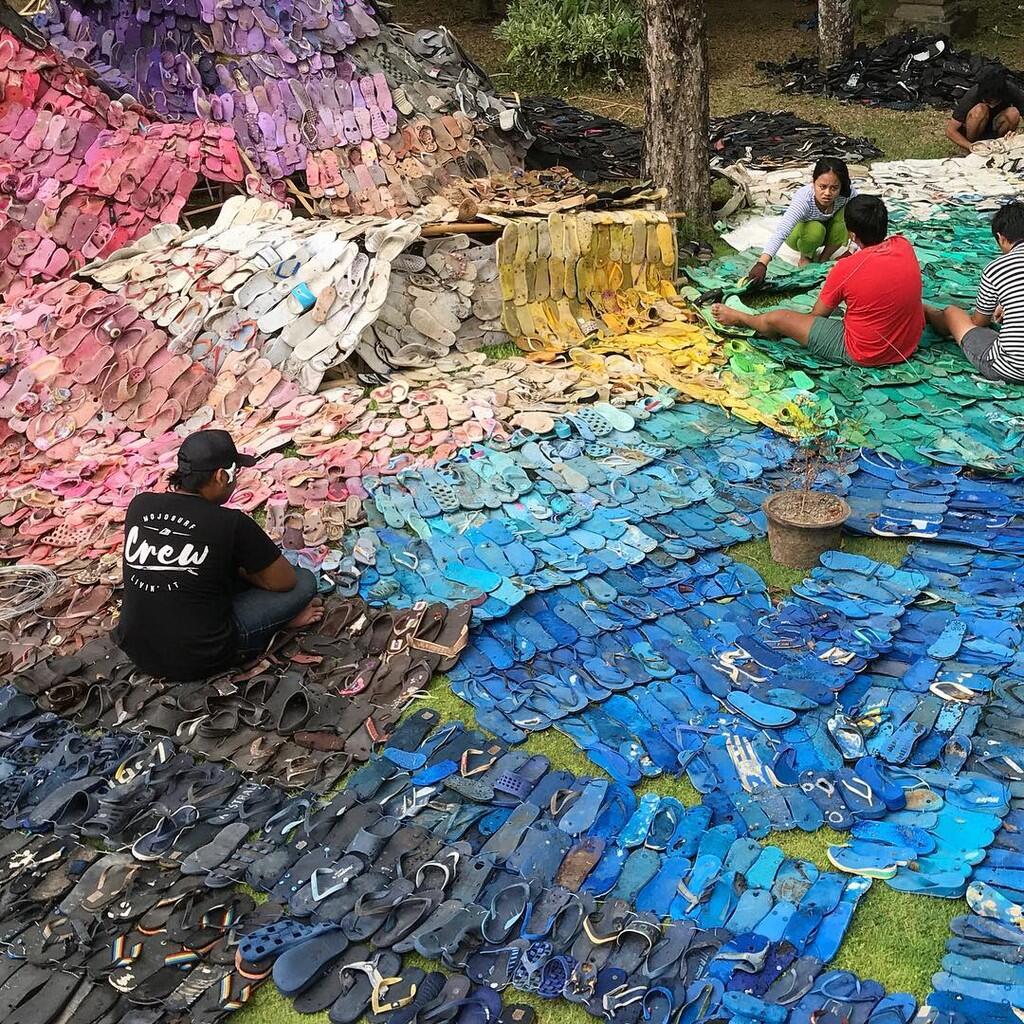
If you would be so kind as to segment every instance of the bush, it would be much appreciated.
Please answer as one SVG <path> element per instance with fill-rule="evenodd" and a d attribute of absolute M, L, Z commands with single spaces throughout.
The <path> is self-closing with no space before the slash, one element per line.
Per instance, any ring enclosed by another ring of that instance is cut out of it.
<path fill-rule="evenodd" d="M 547 80 L 571 76 L 575 78 L 595 75 L 614 80 L 639 69 L 643 59 L 644 30 L 642 18 L 634 0 L 511 0 L 506 19 L 495 29 L 495 34 L 510 45 L 509 64 L 521 75 Z"/>

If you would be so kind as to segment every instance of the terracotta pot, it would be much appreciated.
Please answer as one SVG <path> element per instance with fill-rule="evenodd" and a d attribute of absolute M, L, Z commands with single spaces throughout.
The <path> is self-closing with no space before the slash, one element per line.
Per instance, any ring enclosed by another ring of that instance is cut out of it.
<path fill-rule="evenodd" d="M 842 528 L 851 513 L 851 508 L 843 499 L 836 496 L 840 509 L 835 516 L 821 523 L 810 524 L 794 521 L 778 508 L 780 500 L 800 491 L 782 491 L 768 497 L 762 506 L 768 520 L 768 537 L 772 559 L 778 564 L 789 568 L 808 569 L 816 565 L 822 553 L 827 550 L 840 548 Z"/>

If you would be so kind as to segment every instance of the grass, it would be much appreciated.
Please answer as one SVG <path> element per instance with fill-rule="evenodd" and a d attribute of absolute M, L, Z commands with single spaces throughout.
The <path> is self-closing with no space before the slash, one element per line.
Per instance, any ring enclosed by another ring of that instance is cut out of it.
<path fill-rule="evenodd" d="M 484 346 L 481 350 L 490 360 L 496 361 L 511 358 L 521 354 L 519 349 L 513 342 L 509 341 L 488 346 Z"/>
<path fill-rule="evenodd" d="M 785 594 L 806 575 L 805 570 L 794 570 L 779 566 L 772 561 L 768 544 L 766 540 L 748 542 L 734 546 L 729 552 L 735 558 L 753 567 L 765 580 L 775 601 Z M 878 561 L 897 565 L 906 553 L 908 545 L 905 541 L 870 537 L 858 537 L 846 536 L 843 543 L 843 549 L 851 553 L 864 555 Z"/>

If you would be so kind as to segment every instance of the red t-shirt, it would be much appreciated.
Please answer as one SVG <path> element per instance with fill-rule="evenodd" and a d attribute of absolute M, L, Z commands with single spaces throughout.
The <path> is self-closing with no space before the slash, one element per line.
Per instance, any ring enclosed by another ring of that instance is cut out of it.
<path fill-rule="evenodd" d="M 902 235 L 895 235 L 876 245 L 864 248 L 838 261 L 829 274 L 818 299 L 832 310 L 845 303 L 845 344 L 852 361 L 865 366 L 881 366 L 900 362 L 910 357 L 916 350 L 925 326 L 922 298 L 922 279 L 919 265 L 912 246 Z"/>

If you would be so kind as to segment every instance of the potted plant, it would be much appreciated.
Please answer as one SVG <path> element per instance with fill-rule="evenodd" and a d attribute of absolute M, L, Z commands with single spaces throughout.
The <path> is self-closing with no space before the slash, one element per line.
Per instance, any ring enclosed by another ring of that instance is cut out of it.
<path fill-rule="evenodd" d="M 842 526 L 851 514 L 850 506 L 843 498 L 815 486 L 825 474 L 842 473 L 843 456 L 840 436 L 835 429 L 815 424 L 809 433 L 797 442 L 798 447 L 794 462 L 797 486 L 778 491 L 767 498 L 762 507 L 767 517 L 769 545 L 772 558 L 777 564 L 791 568 L 806 569 L 815 566 L 824 551 L 840 547 Z"/>

